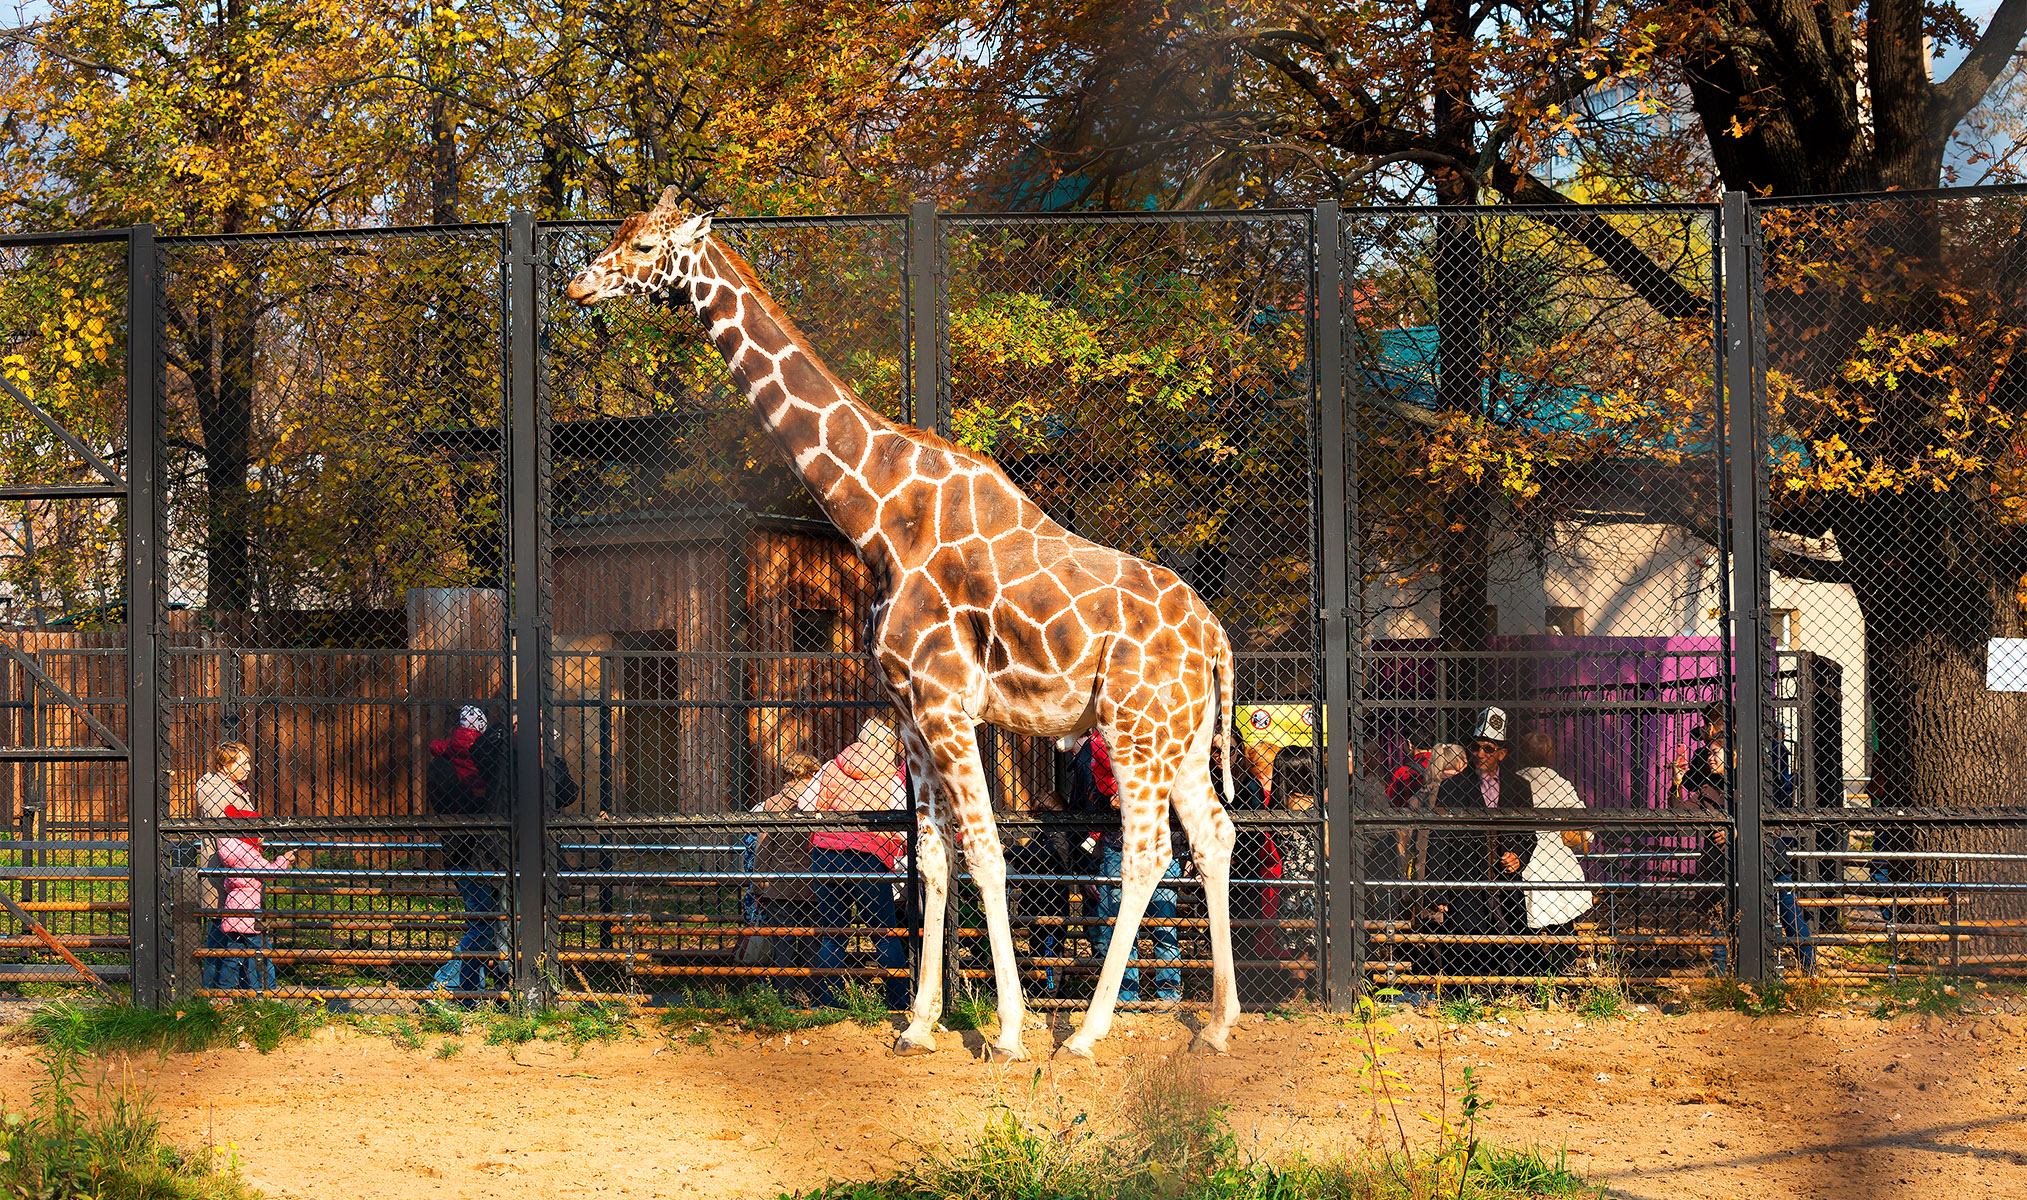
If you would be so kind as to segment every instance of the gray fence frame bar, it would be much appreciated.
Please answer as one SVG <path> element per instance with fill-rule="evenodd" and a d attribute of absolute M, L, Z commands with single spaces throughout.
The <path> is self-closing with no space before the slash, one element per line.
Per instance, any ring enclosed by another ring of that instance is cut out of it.
<path fill-rule="evenodd" d="M 946 424 L 938 399 L 941 392 L 938 335 L 939 294 L 936 279 L 939 233 L 938 217 L 934 203 L 919 201 L 911 205 L 908 225 L 907 298 L 910 314 L 912 384 L 907 419 L 912 425 L 944 431 Z"/>
<path fill-rule="evenodd" d="M 130 230 L 127 237 L 128 335 L 127 385 L 128 431 L 126 562 L 126 607 L 128 688 L 129 894 L 130 965 L 134 1004 L 148 1008 L 157 1002 L 163 959 L 159 952 L 158 889 L 158 832 L 161 813 L 161 793 L 158 619 L 161 601 L 158 426 L 160 401 L 157 359 L 158 262 L 154 226 L 145 223 Z"/>
<path fill-rule="evenodd" d="M 1727 436 L 1725 441 L 1731 574 L 1732 698 L 1734 716 L 1729 727 L 1735 824 L 1732 834 L 1732 872 L 1738 922 L 1736 976 L 1755 981 L 1767 974 L 1766 885 L 1762 847 L 1764 737 L 1771 677 L 1767 636 L 1767 581 L 1763 534 L 1765 505 L 1755 383 L 1758 304 L 1755 294 L 1754 220 L 1743 192 L 1726 192 L 1721 211 L 1722 278 L 1719 334 L 1726 351 L 1723 384 Z"/>
<path fill-rule="evenodd" d="M 1354 1008 L 1364 974 L 1363 912 L 1366 889 L 1352 884 L 1364 874 L 1352 794 L 1353 748 L 1359 745 L 1359 716 L 1352 702 L 1352 657 L 1361 641 L 1352 628 L 1350 505 L 1356 502 L 1355 468 L 1349 446 L 1351 414 L 1342 380 L 1341 286 L 1342 282 L 1341 212 L 1337 201 L 1324 201 L 1314 209 L 1315 344 L 1320 480 L 1312 494 L 1318 509 L 1319 642 L 1323 663 L 1323 727 L 1327 840 L 1336 854 L 1319 856 L 1326 864 L 1328 935 L 1325 945 L 1329 1002 L 1338 1012 Z M 1333 856 L 1349 865 L 1350 870 L 1329 870 Z"/>
<path fill-rule="evenodd" d="M 514 991 L 536 1001 L 542 986 L 539 962 L 544 952 L 546 926 L 544 908 L 546 742 L 543 735 L 542 684 L 546 630 L 542 625 L 542 551 L 540 497 L 540 436 L 537 389 L 539 320 L 535 224 L 532 212 L 520 209 L 510 215 L 507 238 L 508 436 L 511 489 L 509 505 L 510 611 L 514 784 L 512 818 L 514 872 L 508 885 L 513 897 Z"/>

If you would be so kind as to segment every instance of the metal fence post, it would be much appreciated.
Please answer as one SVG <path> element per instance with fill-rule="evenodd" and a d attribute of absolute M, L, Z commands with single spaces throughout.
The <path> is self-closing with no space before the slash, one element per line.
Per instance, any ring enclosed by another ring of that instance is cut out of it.
<path fill-rule="evenodd" d="M 908 417 L 911 423 L 947 436 L 950 423 L 941 403 L 939 331 L 941 294 L 937 285 L 938 229 L 936 209 L 932 201 L 912 203 L 909 221 L 909 299 L 911 322 L 911 356 L 913 376 Z"/>
<path fill-rule="evenodd" d="M 1353 747 L 1359 744 L 1356 713 L 1351 701 L 1352 665 L 1349 516 L 1353 487 L 1348 407 L 1342 381 L 1340 205 L 1327 200 L 1315 206 L 1313 246 L 1316 293 L 1314 342 L 1320 473 L 1314 496 L 1319 510 L 1318 599 L 1324 688 L 1323 718 L 1328 900 L 1327 962 L 1330 1006 L 1341 1011 L 1354 1007 L 1364 968 L 1362 865 L 1352 786 Z"/>
<path fill-rule="evenodd" d="M 130 962 L 133 1002 L 138 1007 L 153 1007 L 159 995 L 161 957 L 159 939 L 158 826 L 161 813 L 162 777 L 160 768 L 157 618 L 160 551 L 157 504 L 158 453 L 157 320 L 158 261 L 154 226 L 141 224 L 130 231 L 127 250 L 128 292 L 127 402 L 129 463 L 127 473 L 126 588 L 129 827 L 128 838 Z"/>
<path fill-rule="evenodd" d="M 518 996 L 537 999 L 542 988 L 541 961 L 544 950 L 546 744 L 542 723 L 543 630 L 541 626 L 542 553 L 539 505 L 539 439 L 536 377 L 538 332 L 535 228 L 532 212 L 517 210 L 510 215 L 508 238 L 509 431 L 511 487 L 510 514 L 512 691 L 514 786 L 512 810 L 514 923 L 514 987 Z"/>
<path fill-rule="evenodd" d="M 1731 773 L 1735 804 L 1732 858 L 1738 920 L 1738 951 L 1734 968 L 1739 979 L 1757 980 L 1767 974 L 1766 877 L 1762 826 L 1765 752 L 1764 745 L 1770 675 L 1767 629 L 1767 585 L 1762 517 L 1765 504 L 1755 382 L 1758 307 L 1753 273 L 1754 227 L 1744 192 L 1725 192 L 1722 207 L 1722 263 L 1721 330 L 1725 352 L 1726 458 L 1731 576 L 1730 610 L 1733 657 L 1733 717 L 1729 729 L 1735 766 Z"/>

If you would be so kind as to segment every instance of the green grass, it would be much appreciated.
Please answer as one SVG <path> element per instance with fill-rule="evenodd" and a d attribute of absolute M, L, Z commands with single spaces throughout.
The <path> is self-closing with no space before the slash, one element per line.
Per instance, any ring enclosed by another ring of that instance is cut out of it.
<path fill-rule="evenodd" d="M 265 1054 L 292 1039 L 307 1035 L 321 1020 L 321 1012 L 267 999 L 217 1004 L 200 996 L 160 1009 L 144 1009 L 118 1003 L 77 1003 L 62 999 L 35 1010 L 25 1022 L 29 1035 L 53 1050 L 71 1054 L 93 1055 L 122 1051 L 187 1052 L 246 1042 Z"/>
<path fill-rule="evenodd" d="M 947 1028 L 954 1030 L 983 1030 L 997 1020 L 997 1000 L 991 993 L 972 991 L 956 997 L 944 1015 L 943 1020 Z"/>
<path fill-rule="evenodd" d="M 1960 1011 L 1967 991 L 1974 986 L 1962 980 L 1939 976 L 1907 978 L 1879 988 L 1880 1002 L 1875 1006 L 1874 1015 L 1882 1020 L 1907 1013 L 1953 1015 Z"/>
<path fill-rule="evenodd" d="M 221 1165 L 210 1150 L 187 1153 L 165 1142 L 147 1097 L 100 1082 L 87 1091 L 72 1052 L 54 1048 L 44 1051 L 44 1077 L 27 1112 L 0 1104 L 0 1195 L 35 1200 L 258 1200 L 260 1194 L 241 1181 L 234 1158 Z"/>
<path fill-rule="evenodd" d="M 1041 1117 L 1022 1117 L 1004 1105 L 990 1117 L 981 1138 L 960 1152 L 927 1145 L 916 1162 L 877 1179 L 833 1183 L 782 1200 L 1438 1200 L 1512 1200 L 1601 1195 L 1601 1190 L 1571 1170 L 1560 1153 L 1552 1159 L 1535 1150 L 1457 1144 L 1410 1154 L 1371 1153 L 1352 1157 L 1267 1159 L 1243 1147 L 1229 1126 L 1225 1106 L 1210 1095 L 1193 1063 L 1177 1058 L 1144 1066 L 1129 1084 L 1119 1131 L 1094 1133 L 1083 1112 L 1071 1116 L 1061 1103 Z"/>
<path fill-rule="evenodd" d="M 1492 1013 L 1486 1002 L 1476 993 L 1466 988 L 1451 992 L 1442 999 L 1438 1006 L 1439 1015 L 1445 1020 L 1454 1024 L 1469 1024 L 1486 1019 Z"/>
<path fill-rule="evenodd" d="M 1626 993 L 1618 986 L 1607 984 L 1587 987 L 1576 1005 L 1577 1011 L 1584 1019 L 1592 1021 L 1605 1021 L 1623 1018 L 1629 1007 Z"/>

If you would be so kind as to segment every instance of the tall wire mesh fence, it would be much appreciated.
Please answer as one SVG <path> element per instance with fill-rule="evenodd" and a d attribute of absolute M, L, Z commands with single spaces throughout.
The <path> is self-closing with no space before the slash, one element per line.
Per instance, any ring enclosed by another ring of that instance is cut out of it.
<path fill-rule="evenodd" d="M 1703 970 L 1727 954 L 1727 791 L 1719 758 L 1729 685 L 1721 407 L 1716 370 L 1716 226 L 1708 208 L 1539 213 L 1528 210 L 1348 211 L 1343 218 L 1345 379 L 1356 473 L 1352 594 L 1359 599 L 1361 742 L 1353 790 L 1365 887 L 1363 960 L 1372 979 L 1403 990 L 1605 975 L 1660 979 Z"/>
<path fill-rule="evenodd" d="M 1347 999 L 1351 989 L 1680 982 L 1741 969 L 1842 979 L 2017 972 L 2027 852 L 2014 776 L 2027 768 L 2018 418 L 2022 194 L 1988 191 L 1744 205 L 1749 236 L 1726 235 L 1714 207 L 1346 210 L 1325 230 L 1314 211 L 722 220 L 715 226 L 834 374 L 882 413 L 987 452 L 1064 528 L 1174 569 L 1218 614 L 1237 651 L 1236 705 L 1215 752 L 1233 768 L 1233 935 L 1244 1005 Z M 147 813 L 128 804 L 125 517 L 128 233 L 93 242 L 0 239 L 0 373 L 27 397 L 0 396 L 0 619 L 8 652 L 4 778 L 16 829 L 0 883 L 102 976 L 126 969 L 128 830 L 158 818 L 145 911 L 162 952 L 145 967 L 164 994 L 285 994 L 367 1006 L 526 995 L 670 1005 L 762 985 L 799 1004 L 901 1008 L 921 964 L 910 780 L 882 751 L 886 693 L 864 652 L 877 582 L 796 480 L 680 297 L 575 308 L 562 285 L 618 228 L 599 222 L 534 224 L 526 263 L 509 251 L 522 225 L 157 241 L 152 293 L 155 446 L 154 705 Z M 1037 1007 L 1084 1005 L 1116 919 L 1119 828 L 1102 747 L 979 730 L 988 787 L 1002 823 L 1019 977 Z M 1210 953 L 1204 898 L 1179 827 L 1121 998 L 1154 1009 L 1207 999 Z M 960 856 L 943 971 L 951 999 L 990 985 L 983 917 Z M 15 993 L 63 976 L 24 925 L 0 938 Z M 1350 669 L 1323 659 L 1336 550 L 1346 547 Z M 1330 711 L 1347 714 L 1352 777 L 1329 779 Z M 534 682 L 540 729 L 516 746 L 514 679 Z M 1353 907 L 1350 944 L 1331 947 L 1332 897 Z M 1340 328 L 1317 325 L 1331 278 Z M 518 570 L 539 611 L 514 612 Z"/>
<path fill-rule="evenodd" d="M 324 996 L 352 999 L 501 996 L 511 866 L 504 814 L 512 786 L 507 739 L 502 230 L 485 226 L 404 232 L 177 240 L 162 247 L 159 285 L 162 569 L 160 925 L 165 989 L 173 994 Z"/>
<path fill-rule="evenodd" d="M 123 569 L 127 443 L 127 245 L 118 238 L 0 238 L 0 656 L 1 794 L 5 794 L 7 822 L 0 843 L 0 884 L 16 907 L 0 936 L 0 988 L 33 991 L 77 976 L 57 955 L 59 946 L 104 981 L 123 985 L 127 978 L 127 712 Z"/>
<path fill-rule="evenodd" d="M 1767 482 L 1768 634 L 1778 664 L 1764 793 L 1771 797 L 1763 848 L 1768 936 L 1817 973 L 1869 979 L 1919 972 L 2019 974 L 2027 928 L 2027 862 L 2020 772 L 2027 769 L 2022 535 L 2027 504 L 2015 426 L 2027 402 L 2027 361 L 2018 353 L 2027 324 L 2020 272 L 2027 259 L 2026 196 L 2008 191 L 1758 205 L 1759 417 Z"/>

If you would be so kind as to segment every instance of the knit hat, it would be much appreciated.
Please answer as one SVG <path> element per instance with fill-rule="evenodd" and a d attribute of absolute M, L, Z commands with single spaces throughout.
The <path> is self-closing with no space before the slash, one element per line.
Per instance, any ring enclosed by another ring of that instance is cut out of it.
<path fill-rule="evenodd" d="M 1504 744 L 1508 739 L 1508 718 L 1503 709 L 1498 707 L 1489 707 L 1481 712 L 1477 725 L 1473 733 L 1473 738 Z"/>
<path fill-rule="evenodd" d="M 459 727 L 481 733 L 485 732 L 488 726 L 487 720 L 483 711 L 476 706 L 467 705 L 460 710 Z"/>

